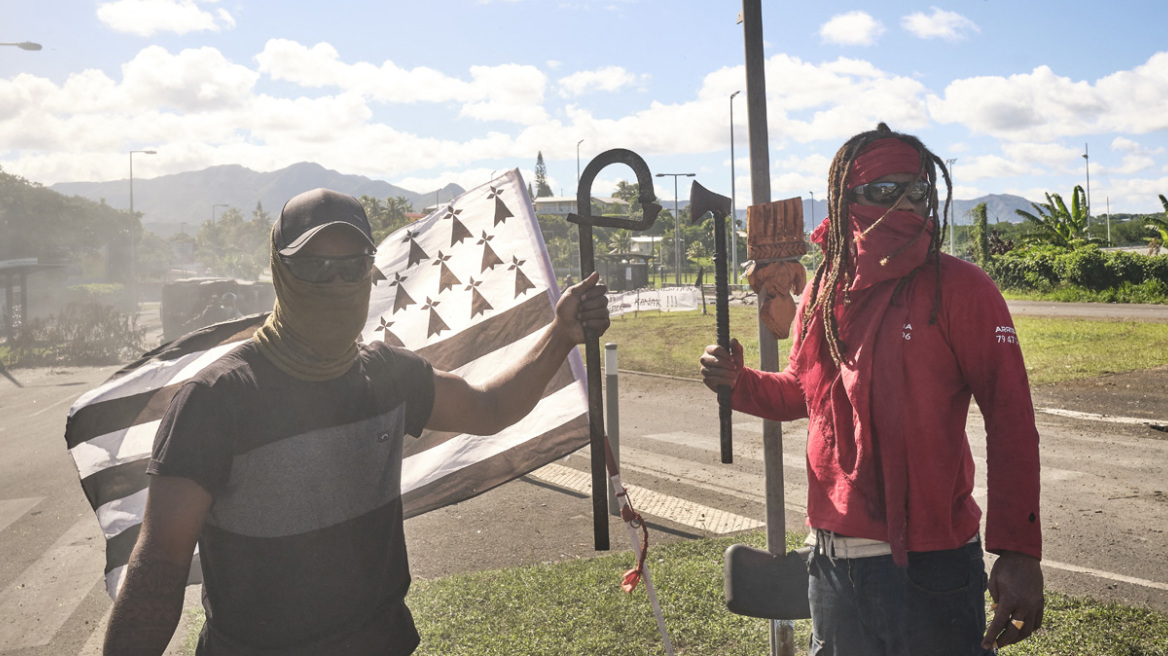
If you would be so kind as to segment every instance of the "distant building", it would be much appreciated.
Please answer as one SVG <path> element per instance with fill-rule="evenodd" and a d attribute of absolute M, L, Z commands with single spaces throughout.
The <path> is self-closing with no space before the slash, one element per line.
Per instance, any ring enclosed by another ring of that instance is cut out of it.
<path fill-rule="evenodd" d="M 535 210 L 537 215 L 547 215 L 566 216 L 577 211 L 576 197 L 560 196 L 537 197 L 534 201 Z M 592 196 L 591 200 L 594 206 L 598 205 L 604 214 L 629 215 L 629 202 L 613 197 Z"/>

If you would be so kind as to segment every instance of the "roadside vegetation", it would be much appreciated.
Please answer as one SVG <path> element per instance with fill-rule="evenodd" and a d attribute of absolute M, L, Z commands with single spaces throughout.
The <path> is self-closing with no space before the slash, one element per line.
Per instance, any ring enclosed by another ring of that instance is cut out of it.
<path fill-rule="evenodd" d="M 621 574 L 633 564 L 631 552 L 625 551 L 588 559 L 471 573 L 432 580 L 415 580 L 407 600 L 423 639 L 416 655 L 494 656 L 520 654 L 527 656 L 638 656 L 665 654 L 644 586 L 627 595 L 620 589 Z M 733 536 L 680 542 L 650 548 L 649 565 L 675 653 L 691 656 L 755 656 L 769 652 L 767 621 L 728 613 L 723 602 L 722 553 L 735 542 L 763 548 L 766 539 L 760 531 Z M 1168 616 L 1155 611 L 1047 592 L 1043 629 L 1023 643 L 1001 649 L 1003 656 L 1165 656 L 1168 652 Z M 795 622 L 796 653 L 806 655 L 810 621 Z M 188 645 L 194 646 L 203 617 L 200 609 L 192 619 Z M 786 538 L 789 550 L 801 546 L 803 535 L 791 532 Z"/>
<path fill-rule="evenodd" d="M 1168 324 L 1121 321 L 1016 317 L 1015 322 L 1032 385 L 1040 385 L 1142 369 L 1168 364 Z M 658 313 L 646 312 L 614 318 L 604 341 L 618 344 L 619 369 L 687 378 L 699 378 L 698 360 L 706 345 L 715 342 L 715 319 L 712 306 L 707 316 L 697 312 Z M 746 364 L 756 366 L 759 360 L 757 312 L 756 306 L 732 306 L 730 310 L 731 336 L 742 342 Z M 786 339 L 779 342 L 780 361 L 785 365 L 792 341 Z"/>
<path fill-rule="evenodd" d="M 1015 226 L 996 224 L 991 228 L 987 223 L 985 205 L 979 205 L 972 212 L 971 237 L 963 251 L 966 257 L 986 270 L 1008 297 L 1068 302 L 1147 303 L 1168 303 L 1168 254 L 1160 253 L 1168 236 L 1168 198 L 1159 195 L 1165 213 L 1127 217 L 1111 226 L 1110 216 L 1106 221 L 1097 216 L 1092 220 L 1082 187 L 1075 186 L 1069 206 L 1058 193 L 1047 193 L 1047 203 L 1033 203 L 1033 212 L 1016 210 L 1024 222 Z M 1108 245 L 1135 246 L 1136 250 L 1103 250 Z"/>

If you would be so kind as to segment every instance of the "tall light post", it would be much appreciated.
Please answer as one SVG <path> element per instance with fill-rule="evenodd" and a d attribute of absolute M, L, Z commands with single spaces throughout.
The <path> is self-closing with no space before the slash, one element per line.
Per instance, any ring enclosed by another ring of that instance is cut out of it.
<path fill-rule="evenodd" d="M 674 217 L 675 227 L 674 231 L 675 253 L 675 284 L 681 286 L 681 277 L 680 273 L 681 263 L 681 243 L 682 239 L 681 230 L 681 223 L 678 208 L 678 177 L 695 177 L 695 173 L 658 173 L 655 177 L 664 177 L 669 176 L 673 177 L 675 184 L 675 206 Z"/>
<path fill-rule="evenodd" d="M 817 227 L 815 220 L 814 208 L 815 199 L 813 191 L 809 191 L 811 198 L 811 221 L 810 225 L 813 232 Z M 815 246 L 813 242 L 811 245 L 813 258 L 813 266 L 817 268 L 817 257 L 814 250 Z"/>
<path fill-rule="evenodd" d="M 154 155 L 156 150 L 130 150 L 129 155 L 129 188 L 130 226 L 130 271 L 129 282 L 132 302 L 136 313 L 137 309 L 138 295 L 136 260 L 136 236 L 134 228 L 136 217 L 134 212 L 133 191 L 133 155 L 137 153 Z"/>
<path fill-rule="evenodd" d="M 730 116 L 731 192 L 731 240 L 733 277 L 735 285 L 739 283 L 739 275 L 737 241 L 737 217 L 735 187 L 734 125 L 733 102 L 735 96 L 739 95 L 740 89 L 729 95 Z"/>
<path fill-rule="evenodd" d="M 1089 233 L 1090 219 L 1091 196 L 1090 189 L 1089 164 L 1089 152 L 1088 145 L 1086 142 L 1084 146 L 1085 153 L 1081 156 L 1085 159 L 1086 178 L 1087 225 Z"/>
<path fill-rule="evenodd" d="M 212 204 L 211 209 L 212 209 L 211 214 L 211 222 L 214 227 L 215 224 L 216 215 L 215 211 L 217 207 L 229 207 L 229 204 Z"/>
<path fill-rule="evenodd" d="M 580 175 L 580 145 L 583 143 L 584 139 L 582 139 L 577 142 L 576 149 L 577 176 L 577 188 L 579 187 Z"/>
<path fill-rule="evenodd" d="M 955 243 L 956 221 L 956 216 L 954 213 L 953 222 L 949 229 L 950 231 L 950 255 L 955 256 Z M 955 162 L 958 160 L 955 158 L 946 159 L 946 164 L 949 171 L 951 184 L 954 177 L 953 173 Z"/>
<path fill-rule="evenodd" d="M 27 42 L 11 43 L 0 43 L 0 46 L 13 46 L 28 51 L 38 51 L 42 49 L 42 45 L 37 43 L 25 41 Z"/>

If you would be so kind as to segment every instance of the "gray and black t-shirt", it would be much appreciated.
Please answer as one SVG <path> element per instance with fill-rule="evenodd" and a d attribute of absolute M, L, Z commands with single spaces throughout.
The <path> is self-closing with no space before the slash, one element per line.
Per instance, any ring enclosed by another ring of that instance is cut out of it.
<path fill-rule="evenodd" d="M 250 341 L 204 369 L 177 393 L 161 423 L 148 473 L 194 479 L 214 497 L 199 543 L 207 618 L 198 654 L 410 654 L 420 641 L 404 600 L 410 581 L 402 524 L 400 481 L 403 435 L 419 435 L 430 415 L 434 393 L 433 370 L 425 360 L 411 352 L 379 343 L 362 346 L 357 363 L 344 376 L 325 382 L 304 382 L 286 375 L 268 361 Z"/>

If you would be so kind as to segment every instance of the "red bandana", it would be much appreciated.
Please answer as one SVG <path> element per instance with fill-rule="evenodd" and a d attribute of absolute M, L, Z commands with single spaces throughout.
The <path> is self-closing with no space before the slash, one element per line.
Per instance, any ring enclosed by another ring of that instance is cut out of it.
<path fill-rule="evenodd" d="M 921 169 L 921 155 L 914 147 L 899 139 L 890 137 L 876 141 L 868 145 L 854 160 L 850 169 L 846 184 L 849 189 L 856 186 L 872 182 L 886 175 L 897 173 L 908 173 L 917 174 Z"/>

